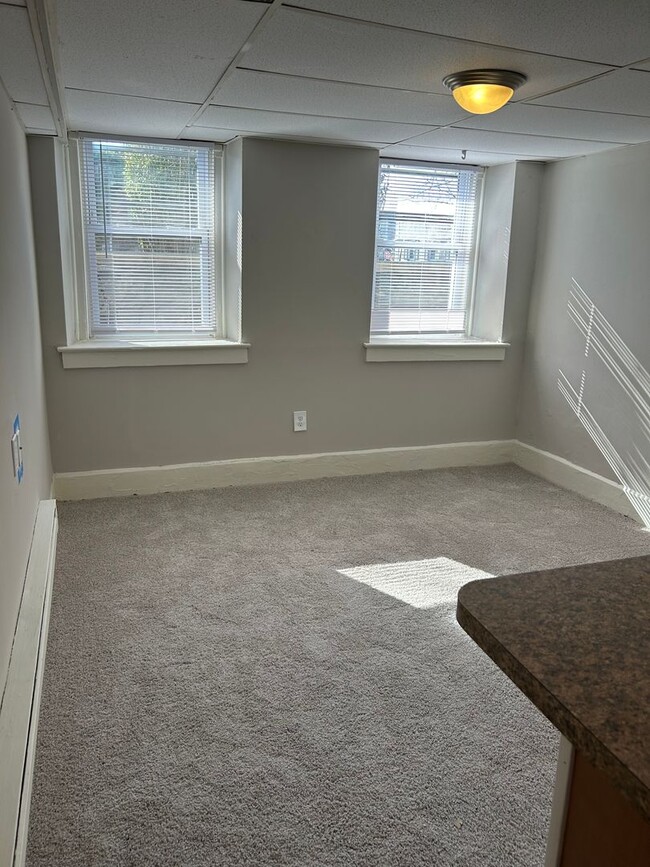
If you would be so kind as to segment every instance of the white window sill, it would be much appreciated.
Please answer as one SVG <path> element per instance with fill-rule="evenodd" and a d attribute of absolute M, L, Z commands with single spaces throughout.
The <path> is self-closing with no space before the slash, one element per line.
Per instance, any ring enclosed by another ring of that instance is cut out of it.
<path fill-rule="evenodd" d="M 239 364 L 248 362 L 248 351 L 250 344 L 239 343 L 225 340 L 184 341 L 88 340 L 65 346 L 57 347 L 65 369 L 91 368 L 202 365 L 225 364 Z"/>
<path fill-rule="evenodd" d="M 450 339 L 402 338 L 380 338 L 364 344 L 367 362 L 406 362 L 429 361 L 500 361 L 504 359 L 508 343 L 475 339 Z"/>

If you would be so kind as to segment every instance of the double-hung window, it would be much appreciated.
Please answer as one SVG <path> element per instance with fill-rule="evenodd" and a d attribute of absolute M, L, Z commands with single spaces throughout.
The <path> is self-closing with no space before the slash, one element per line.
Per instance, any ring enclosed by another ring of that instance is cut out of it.
<path fill-rule="evenodd" d="M 379 170 L 374 281 L 370 335 L 371 341 L 392 338 L 437 339 L 468 337 L 471 327 L 473 288 L 482 184 L 482 169 L 391 161 L 381 161 Z"/>
<path fill-rule="evenodd" d="M 219 212 L 216 193 L 220 188 L 220 161 L 213 145 L 117 140 L 86 136 L 77 141 L 81 200 L 81 221 L 83 233 L 85 292 L 81 293 L 79 333 L 80 339 L 131 340 L 165 342 L 218 338 L 222 334 L 219 269 Z"/>

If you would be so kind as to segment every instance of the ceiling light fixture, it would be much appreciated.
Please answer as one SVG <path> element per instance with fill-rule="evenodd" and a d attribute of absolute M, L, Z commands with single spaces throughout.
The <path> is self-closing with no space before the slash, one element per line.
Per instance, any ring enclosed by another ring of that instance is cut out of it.
<path fill-rule="evenodd" d="M 491 69 L 480 69 L 460 72 L 448 75 L 443 80 L 443 84 L 450 89 L 455 100 L 462 108 L 471 113 L 478 114 L 485 114 L 493 112 L 501 108 L 511 99 L 515 90 L 527 80 L 525 75 L 514 71 Z"/>

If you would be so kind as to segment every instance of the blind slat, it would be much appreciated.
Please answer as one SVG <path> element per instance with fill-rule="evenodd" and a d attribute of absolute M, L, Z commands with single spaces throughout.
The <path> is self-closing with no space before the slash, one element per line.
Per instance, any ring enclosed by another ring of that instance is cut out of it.
<path fill-rule="evenodd" d="M 478 215 L 482 180 L 482 170 L 381 162 L 378 192 L 375 269 L 370 335 L 446 333 L 466 332 L 469 318 Z"/>
<path fill-rule="evenodd" d="M 86 138 L 81 141 L 83 212 L 89 285 L 89 315 L 91 336 L 128 335 L 208 335 L 216 332 L 215 275 L 215 175 L 214 156 L 210 147 L 92 139 Z"/>

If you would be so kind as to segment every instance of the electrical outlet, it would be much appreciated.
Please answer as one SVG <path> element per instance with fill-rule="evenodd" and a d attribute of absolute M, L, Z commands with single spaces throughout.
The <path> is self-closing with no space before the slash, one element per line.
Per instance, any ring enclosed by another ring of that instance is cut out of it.
<path fill-rule="evenodd" d="M 17 415 L 13 424 L 13 431 L 11 441 L 11 446 L 14 475 L 20 485 L 24 471 L 23 463 L 22 448 L 20 432 L 20 419 Z"/>
<path fill-rule="evenodd" d="M 301 432 L 307 430 L 307 413 L 304 409 L 300 411 L 293 411 L 293 428 L 294 432 Z"/>

